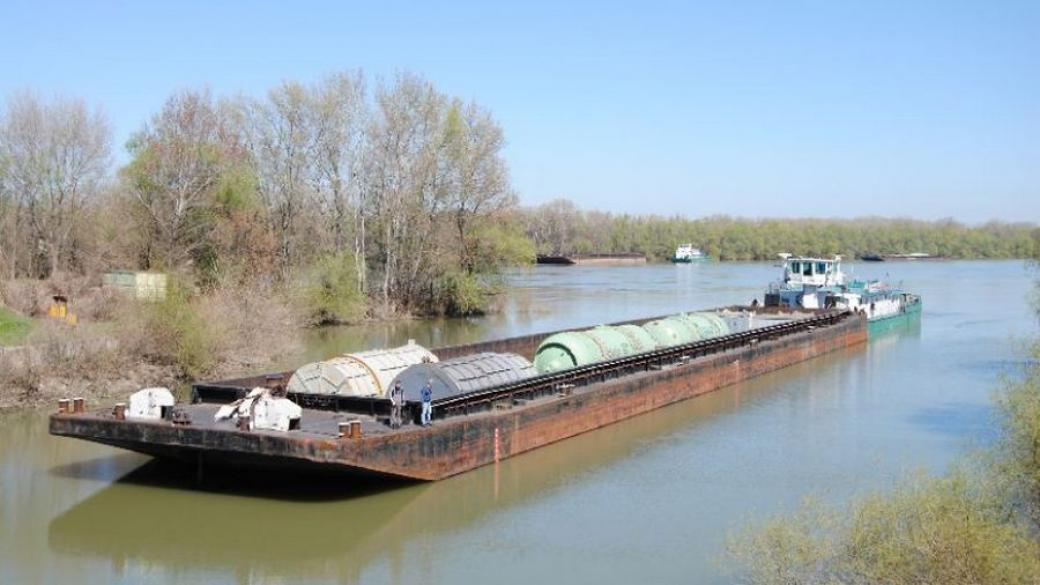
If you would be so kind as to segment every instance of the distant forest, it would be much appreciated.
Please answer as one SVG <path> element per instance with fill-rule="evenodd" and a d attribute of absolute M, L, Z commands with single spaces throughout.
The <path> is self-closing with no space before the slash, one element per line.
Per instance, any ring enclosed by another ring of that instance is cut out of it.
<path fill-rule="evenodd" d="M 641 252 L 652 260 L 667 260 L 679 243 L 692 243 L 718 260 L 764 260 L 776 258 L 777 253 L 825 255 L 840 254 L 850 257 L 873 253 L 905 253 L 922 252 L 950 258 L 1031 258 L 1040 248 L 1040 229 L 1033 223 L 1008 223 L 993 221 L 973 227 L 950 219 L 935 221 L 873 217 L 850 219 L 751 219 L 720 216 L 692 219 L 679 216 L 634 215 L 582 210 L 566 199 L 558 199 L 537 207 L 525 209 L 521 215 L 525 231 L 539 254 L 610 252 Z"/>

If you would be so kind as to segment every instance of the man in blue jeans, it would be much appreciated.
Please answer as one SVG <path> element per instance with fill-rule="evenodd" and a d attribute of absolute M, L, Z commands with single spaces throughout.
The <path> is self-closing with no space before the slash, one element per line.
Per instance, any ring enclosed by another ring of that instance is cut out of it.
<path fill-rule="evenodd" d="M 421 391 L 422 406 L 421 417 L 421 422 L 422 426 L 428 426 L 431 424 L 432 408 L 432 379 L 429 379 Z"/>

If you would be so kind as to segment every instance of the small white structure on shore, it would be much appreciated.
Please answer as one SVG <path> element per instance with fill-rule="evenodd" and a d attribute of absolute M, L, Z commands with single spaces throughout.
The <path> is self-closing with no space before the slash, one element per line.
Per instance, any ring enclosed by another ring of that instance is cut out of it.
<path fill-rule="evenodd" d="M 103 278 L 104 284 L 120 290 L 138 300 L 162 300 L 166 297 L 167 283 L 167 275 L 162 273 L 126 271 L 115 271 L 104 274 Z"/>

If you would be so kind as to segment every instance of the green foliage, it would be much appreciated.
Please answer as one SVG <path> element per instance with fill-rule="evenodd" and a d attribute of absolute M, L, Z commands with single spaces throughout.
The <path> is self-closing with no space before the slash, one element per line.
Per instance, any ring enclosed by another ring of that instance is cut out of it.
<path fill-rule="evenodd" d="M 214 204 L 222 214 L 226 215 L 236 212 L 257 209 L 263 205 L 257 194 L 257 179 L 251 169 L 247 165 L 239 164 L 228 168 L 221 173 L 214 194 Z"/>
<path fill-rule="evenodd" d="M 174 281 L 168 283 L 166 296 L 162 301 L 141 304 L 140 309 L 143 331 L 143 344 L 148 348 L 144 351 L 158 362 L 177 366 L 185 378 L 195 378 L 208 372 L 218 359 L 223 341 L 219 327 L 205 318 L 192 303 L 189 290 Z"/>
<path fill-rule="evenodd" d="M 1036 528 L 1040 530 L 1040 366 L 1034 361 L 1027 369 L 1027 374 L 1023 379 L 1006 382 L 1004 389 L 995 395 L 1000 424 L 1000 439 L 992 452 L 993 477 L 1000 482 L 1006 501 L 1019 513 L 1030 521 Z M 1034 359 L 1040 359 L 1040 346 L 1034 349 Z"/>
<path fill-rule="evenodd" d="M 437 282 L 437 302 L 445 314 L 453 316 L 463 316 L 480 315 L 487 312 L 489 305 L 489 297 L 495 290 L 477 275 L 458 271 L 453 271 L 441 277 Z"/>
<path fill-rule="evenodd" d="M 0 304 L 0 346 L 7 345 L 18 345 L 24 342 L 32 327 L 32 319 L 21 316 Z"/>
<path fill-rule="evenodd" d="M 525 235 L 517 225 L 506 223 L 496 223 L 476 230 L 473 239 L 476 243 L 474 255 L 473 271 L 479 273 L 490 274 L 497 273 L 503 266 L 514 266 L 535 263 L 535 251 L 534 242 Z"/>
<path fill-rule="evenodd" d="M 1040 546 L 1025 529 L 1007 519 L 999 502 L 971 476 L 958 471 L 947 477 L 935 478 L 920 475 L 903 482 L 891 493 L 873 495 L 855 504 L 848 513 L 810 502 L 794 515 L 773 520 L 733 538 L 728 546 L 732 557 L 741 563 L 745 582 L 764 585 L 781 584 L 849 584 L 992 583 L 996 584 L 1033 583 L 1040 577 Z"/>
<path fill-rule="evenodd" d="M 831 562 L 837 554 L 835 541 L 832 537 L 839 529 L 834 510 L 814 500 L 806 500 L 796 512 L 788 516 L 772 519 L 729 539 L 728 550 L 732 559 L 739 563 L 747 582 L 757 584 L 803 584 L 823 582 L 817 578 L 828 570 L 826 563 Z"/>
<path fill-rule="evenodd" d="M 306 274 L 301 287 L 300 301 L 308 320 L 315 324 L 347 323 L 363 318 L 366 312 L 366 297 L 359 285 L 356 260 L 352 253 L 345 251 L 326 255 L 318 259 Z"/>

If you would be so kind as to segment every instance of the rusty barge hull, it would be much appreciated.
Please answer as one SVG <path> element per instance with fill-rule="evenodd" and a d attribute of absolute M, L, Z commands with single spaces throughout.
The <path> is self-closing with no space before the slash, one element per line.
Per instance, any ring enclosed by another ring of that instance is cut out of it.
<path fill-rule="evenodd" d="M 334 432 L 336 421 L 358 416 L 304 407 L 304 428 L 288 432 L 242 431 L 218 427 L 209 422 L 218 405 L 203 403 L 187 406 L 190 416 L 200 424 L 177 425 L 164 421 L 117 420 L 109 413 L 55 414 L 50 419 L 51 434 L 80 438 L 163 458 L 193 462 L 202 467 L 251 468 L 430 481 L 461 473 L 797 363 L 837 350 L 864 344 L 867 340 L 866 319 L 850 313 L 823 313 L 796 326 L 787 325 L 733 335 L 665 354 L 596 365 L 543 378 L 552 378 L 523 387 L 497 389 L 485 397 L 468 397 L 465 402 L 444 401 L 434 407 L 445 415 L 430 428 L 411 427 L 389 432 L 375 416 L 364 421 L 365 432 L 358 438 L 341 438 Z M 494 346 L 526 345 L 540 335 L 488 342 Z M 484 344 L 464 346 L 466 351 Z"/>

